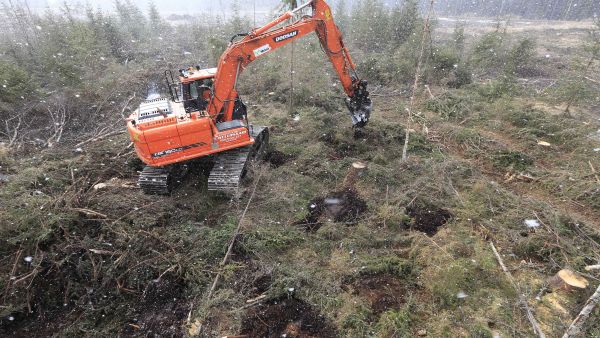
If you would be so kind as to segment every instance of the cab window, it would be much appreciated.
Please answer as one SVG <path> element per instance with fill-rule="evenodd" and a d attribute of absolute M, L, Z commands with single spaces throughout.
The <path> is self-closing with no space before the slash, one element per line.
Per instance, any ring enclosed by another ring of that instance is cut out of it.
<path fill-rule="evenodd" d="M 191 100 L 192 99 L 197 99 L 198 97 L 198 84 L 195 80 L 195 82 L 190 83 L 190 89 L 189 91 Z"/>

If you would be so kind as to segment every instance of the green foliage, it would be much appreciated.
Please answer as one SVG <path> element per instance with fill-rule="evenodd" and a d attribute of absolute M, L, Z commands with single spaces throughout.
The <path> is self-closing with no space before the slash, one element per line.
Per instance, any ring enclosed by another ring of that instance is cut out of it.
<path fill-rule="evenodd" d="M 444 94 L 428 100 L 425 104 L 426 108 L 440 115 L 445 120 L 459 121 L 472 114 L 473 110 L 473 102 L 469 97 L 452 92 L 448 92 Z"/>
<path fill-rule="evenodd" d="M 293 231 L 282 232 L 275 228 L 271 227 L 259 227 L 247 236 L 243 242 L 246 250 L 250 252 L 265 254 L 269 253 L 270 254 L 280 253 L 284 251 L 292 245 L 300 243 L 303 239 L 300 233 Z"/>
<path fill-rule="evenodd" d="M 471 338 L 493 338 L 494 336 L 490 329 L 484 325 L 480 323 L 477 323 L 474 327 L 469 330 Z"/>
<path fill-rule="evenodd" d="M 505 69 L 505 74 L 513 76 L 517 74 L 522 75 L 526 75 L 533 65 L 535 54 L 536 44 L 533 40 L 528 38 L 524 38 L 519 41 L 510 51 L 507 56 L 506 64 Z"/>
<path fill-rule="evenodd" d="M 452 38 L 452 43 L 454 48 L 458 53 L 462 55 L 463 52 L 465 47 L 465 39 L 466 41 L 465 32 L 465 27 L 464 23 L 461 23 L 456 25 L 453 31 Z"/>
<path fill-rule="evenodd" d="M 506 169 L 510 169 L 518 171 L 523 171 L 529 168 L 534 163 L 532 159 L 527 155 L 523 153 L 516 151 L 504 150 L 496 152 L 493 156 L 493 161 L 494 165 L 498 168 Z"/>
<path fill-rule="evenodd" d="M 0 61 L 0 110 L 5 109 L 4 104 L 13 104 L 25 99 L 29 101 L 33 99 L 33 97 L 37 95 L 38 87 L 35 83 L 30 74 L 16 65 L 4 61 Z"/>
<path fill-rule="evenodd" d="M 389 310 L 383 313 L 380 317 L 376 325 L 378 333 L 378 337 L 407 337 L 411 336 L 411 322 L 412 324 L 411 315 L 411 311 L 408 309 L 404 309 L 400 310 Z"/>
<path fill-rule="evenodd" d="M 479 85 L 477 90 L 479 95 L 486 99 L 490 101 L 494 101 L 499 99 L 503 97 L 510 97 L 514 95 L 518 91 L 519 87 L 515 81 L 515 77 L 502 75 L 498 79 L 493 80 L 486 84 Z"/>
<path fill-rule="evenodd" d="M 492 70 L 497 69 L 504 63 L 505 49 L 504 42 L 505 38 L 504 34 L 498 31 L 493 31 L 495 32 L 486 33 L 477 41 L 472 54 L 473 62 L 478 66 L 482 68 Z"/>
<path fill-rule="evenodd" d="M 342 326 L 345 332 L 345 336 L 350 337 L 367 337 L 371 335 L 371 328 L 369 319 L 372 315 L 370 308 L 360 305 L 356 307 L 356 311 L 348 315 L 343 319 Z"/>
<path fill-rule="evenodd" d="M 572 105 L 576 105 L 593 100 L 593 99 L 597 98 L 597 91 L 580 78 L 571 76 L 561 79 L 557 85 L 547 90 L 547 94 L 551 101 L 558 102 L 568 102 Z"/>
<path fill-rule="evenodd" d="M 392 10 L 390 22 L 392 39 L 399 45 L 416 38 L 419 26 L 423 22 L 420 16 L 418 0 L 406 0 L 401 6 L 398 2 Z"/>
<path fill-rule="evenodd" d="M 237 225 L 236 220 L 232 218 L 227 220 L 217 228 L 204 228 L 200 229 L 200 235 L 205 241 L 200 249 L 200 256 L 207 260 L 213 260 L 215 262 L 222 258 L 227 250 L 227 246 Z"/>
<path fill-rule="evenodd" d="M 353 21 L 352 28 L 353 43 L 361 49 L 373 52 L 388 50 L 392 44 L 390 44 L 390 27 L 389 23 L 390 17 L 388 12 L 381 0 L 367 0 L 363 1 L 355 2 L 352 17 Z"/>
<path fill-rule="evenodd" d="M 429 62 L 429 66 L 431 70 L 431 80 L 434 82 L 438 82 L 443 79 L 448 77 L 453 72 L 458 69 L 460 63 L 461 63 L 459 55 L 452 49 L 439 47 L 433 50 L 431 54 L 431 58 Z M 458 77 L 454 80 L 455 84 L 454 87 L 459 87 L 470 82 L 470 80 L 461 70 L 460 79 Z"/>
<path fill-rule="evenodd" d="M 404 278 L 407 278 L 416 272 L 413 262 L 394 256 L 384 256 L 382 257 L 378 257 L 366 259 L 363 263 L 364 269 L 360 270 L 362 275 L 367 275 L 388 274 Z"/>
<path fill-rule="evenodd" d="M 477 293 L 488 294 L 483 288 L 497 288 L 501 286 L 502 280 L 498 278 L 498 274 L 493 264 L 488 265 L 486 261 L 480 256 L 481 261 L 479 263 L 467 258 L 460 258 L 453 261 L 444 266 L 439 267 L 434 278 L 430 280 L 428 286 L 439 305 L 450 308 L 454 308 L 467 301 Z M 460 294 L 465 293 L 466 299 Z"/>
<path fill-rule="evenodd" d="M 227 41 L 223 39 L 216 37 L 210 37 L 209 40 L 208 44 L 210 49 L 211 59 L 213 63 L 214 64 L 218 64 L 219 59 L 224 51 L 225 51 L 228 45 Z"/>

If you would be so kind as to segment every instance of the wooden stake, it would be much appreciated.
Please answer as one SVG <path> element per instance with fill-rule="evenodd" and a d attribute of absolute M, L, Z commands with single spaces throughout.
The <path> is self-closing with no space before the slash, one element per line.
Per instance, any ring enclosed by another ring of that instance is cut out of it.
<path fill-rule="evenodd" d="M 425 41 L 429 32 L 430 24 L 430 18 L 433 11 L 434 3 L 435 0 L 431 0 L 423 31 L 420 52 L 416 69 L 415 76 L 409 107 L 407 108 L 409 116 L 405 136 L 405 140 L 403 148 L 402 156 L 402 160 L 406 161 L 408 157 L 407 153 L 410 136 L 410 123 L 412 119 L 414 106 L 415 96 L 416 96 L 419 84 L 422 61 L 424 54 L 425 45 Z"/>
<path fill-rule="evenodd" d="M 593 310 L 600 300 L 600 285 L 595 292 L 588 300 L 581 311 L 566 331 L 562 337 L 567 338 L 573 337 L 579 334 L 582 326 L 588 318 Z"/>
<path fill-rule="evenodd" d="M 542 338 L 546 337 L 534 316 L 533 317 L 533 313 L 520 289 L 509 270 L 508 270 L 503 261 L 492 241 L 490 241 L 490 245 L 494 254 L 496 257 L 499 264 L 509 280 L 517 292 L 519 299 L 519 304 L 522 305 L 526 313 L 527 317 L 531 324 L 534 332 L 538 337 Z"/>

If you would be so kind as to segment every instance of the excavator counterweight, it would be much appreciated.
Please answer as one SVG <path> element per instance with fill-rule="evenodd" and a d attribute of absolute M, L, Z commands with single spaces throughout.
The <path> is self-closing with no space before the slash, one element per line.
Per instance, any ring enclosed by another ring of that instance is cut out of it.
<path fill-rule="evenodd" d="M 360 79 L 341 34 L 333 19 L 331 9 L 324 0 L 312 0 L 291 11 L 285 13 L 262 27 L 233 37 L 228 47 L 222 55 L 216 68 L 206 69 L 195 67 L 180 70 L 176 81 L 170 71 L 165 72 L 170 99 L 163 98 L 145 101 L 127 120 L 127 127 L 139 158 L 148 165 L 139 177 L 139 186 L 148 194 L 169 194 L 193 161 L 200 159 L 210 159 L 214 164 L 208 180 L 208 190 L 235 194 L 246 171 L 249 161 L 260 159 L 268 144 L 268 128 L 251 124 L 248 120 L 247 110 L 236 89 L 240 73 L 252 62 L 281 47 L 312 32 L 316 33 L 325 53 L 331 62 L 348 97 L 345 101 L 354 127 L 363 128 L 369 121 L 372 105 L 367 88 L 367 81 Z M 312 15 L 299 15 L 304 9 L 312 8 Z M 297 17 L 300 18 L 288 25 L 282 24 Z"/>

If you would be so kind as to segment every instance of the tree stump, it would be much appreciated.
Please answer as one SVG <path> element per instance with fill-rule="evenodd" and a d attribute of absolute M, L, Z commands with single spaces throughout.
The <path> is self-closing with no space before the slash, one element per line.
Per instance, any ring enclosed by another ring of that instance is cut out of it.
<path fill-rule="evenodd" d="M 565 291 L 571 291 L 577 289 L 585 289 L 590 283 L 584 278 L 572 271 L 567 269 L 563 269 L 558 272 L 555 276 L 551 277 L 548 281 L 549 288 L 554 291 L 560 290 Z"/>
<path fill-rule="evenodd" d="M 343 189 L 351 190 L 355 190 L 355 186 L 359 178 L 364 172 L 367 168 L 367 164 L 363 162 L 354 162 L 350 168 L 344 180 L 343 185 Z"/>

